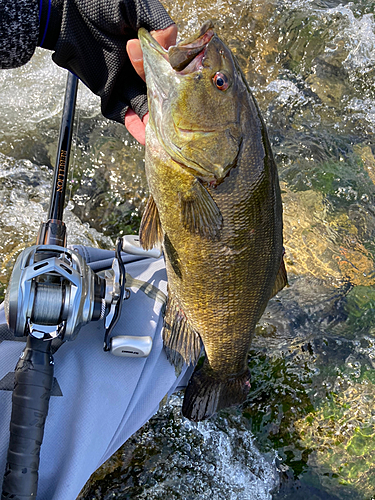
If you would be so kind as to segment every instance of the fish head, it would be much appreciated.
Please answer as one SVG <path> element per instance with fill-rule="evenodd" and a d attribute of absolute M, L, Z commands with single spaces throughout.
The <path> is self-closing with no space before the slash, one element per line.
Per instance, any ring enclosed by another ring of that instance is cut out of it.
<path fill-rule="evenodd" d="M 240 116 L 241 98 L 244 85 L 233 56 L 228 48 L 215 33 L 211 22 L 206 22 L 196 35 L 166 50 L 158 44 L 146 30 L 141 28 L 139 33 L 144 59 L 150 117 L 149 123 L 160 143 L 170 156 L 191 171 L 195 176 L 212 185 L 219 184 L 235 164 L 241 147 L 242 133 Z"/>

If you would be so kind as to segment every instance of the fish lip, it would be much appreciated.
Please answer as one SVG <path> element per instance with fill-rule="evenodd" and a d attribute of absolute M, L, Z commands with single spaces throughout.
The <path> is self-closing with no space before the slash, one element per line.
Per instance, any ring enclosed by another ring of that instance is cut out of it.
<path fill-rule="evenodd" d="M 138 37 L 143 45 L 146 45 L 166 60 L 170 64 L 171 69 L 182 75 L 192 73 L 197 70 L 201 65 L 207 49 L 208 45 L 214 36 L 213 25 L 212 21 L 207 21 L 201 28 L 198 37 L 188 39 L 166 49 L 159 44 L 145 28 L 138 29 Z"/>
<path fill-rule="evenodd" d="M 200 70 L 203 66 L 203 62 L 205 58 L 208 47 L 211 41 L 215 34 L 212 31 L 212 35 L 208 41 L 201 49 L 198 53 L 194 54 L 194 57 L 189 61 L 185 64 L 181 70 L 177 72 L 180 75 L 186 75 L 194 73 Z"/>
<path fill-rule="evenodd" d="M 173 46 L 168 49 L 169 62 L 173 69 L 180 74 L 185 74 L 193 72 L 198 68 L 204 57 L 208 45 L 215 34 L 213 30 L 214 27 L 212 21 L 207 21 L 201 28 L 198 36 L 192 37 Z"/>
<path fill-rule="evenodd" d="M 169 62 L 168 53 L 168 51 L 158 43 L 156 39 L 152 37 L 152 36 L 149 31 L 148 31 L 144 28 L 140 28 L 138 31 L 138 37 L 141 42 L 141 43 L 146 44 L 149 46 L 160 55 L 167 61 Z"/>

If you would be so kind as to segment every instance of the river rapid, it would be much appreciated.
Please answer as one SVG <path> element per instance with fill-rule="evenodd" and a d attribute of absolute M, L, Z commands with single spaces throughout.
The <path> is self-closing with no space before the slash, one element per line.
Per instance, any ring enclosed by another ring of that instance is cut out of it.
<path fill-rule="evenodd" d="M 93 476 L 79 496 L 81 500 L 103 499 L 298 500 L 308 497 L 312 500 L 370 500 L 375 498 L 375 276 L 374 268 L 375 202 L 375 1 L 298 0 L 168 1 L 163 3 L 178 25 L 181 38 L 192 32 L 207 19 L 213 19 L 218 33 L 236 54 L 266 121 L 279 173 L 283 197 L 285 254 L 290 286 L 272 299 L 258 326 L 248 359 L 253 383 L 248 400 L 241 408 L 226 410 L 207 422 L 194 424 L 181 417 L 181 394 L 176 395 Z M 0 72 L 0 293 L 4 294 L 15 258 L 22 249 L 34 243 L 38 225 L 46 216 L 67 72 L 52 64 L 49 52 L 39 49 L 29 63 L 22 68 Z M 81 83 L 79 87 L 65 219 L 68 227 L 68 242 L 111 248 L 116 235 L 136 232 L 148 196 L 144 168 L 144 151 L 121 125 L 112 123 L 102 117 L 98 100 Z"/>

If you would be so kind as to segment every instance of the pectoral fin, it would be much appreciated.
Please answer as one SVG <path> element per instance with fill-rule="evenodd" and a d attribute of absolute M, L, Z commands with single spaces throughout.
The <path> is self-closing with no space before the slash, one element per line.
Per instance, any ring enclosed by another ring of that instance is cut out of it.
<path fill-rule="evenodd" d="M 274 296 L 280 291 L 287 285 L 288 285 L 287 274 L 284 261 L 284 258 L 282 258 L 278 273 L 275 282 L 270 298 Z"/>
<path fill-rule="evenodd" d="M 208 238 L 216 238 L 222 226 L 223 220 L 220 210 L 207 190 L 198 179 L 195 179 L 190 190 L 179 194 L 179 198 L 181 206 L 182 221 L 185 228 L 192 232 Z"/>
<path fill-rule="evenodd" d="M 163 233 L 160 221 L 159 214 L 158 210 L 152 195 L 150 195 L 142 219 L 140 226 L 139 238 L 141 246 L 146 250 L 150 250 L 156 246 L 161 246 L 163 239 Z"/>
<path fill-rule="evenodd" d="M 166 312 L 164 320 L 163 337 L 164 346 L 168 360 L 178 368 L 181 368 L 183 362 L 187 364 L 195 364 L 199 357 L 201 350 L 201 340 L 199 335 L 190 325 L 184 313 L 175 300 L 169 294 L 168 299 Z"/>

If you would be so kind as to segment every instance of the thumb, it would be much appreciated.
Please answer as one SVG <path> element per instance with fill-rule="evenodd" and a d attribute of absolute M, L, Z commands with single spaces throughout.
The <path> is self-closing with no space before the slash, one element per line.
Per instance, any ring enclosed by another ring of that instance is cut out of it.
<path fill-rule="evenodd" d="M 130 39 L 127 44 L 127 52 L 130 60 L 134 68 L 140 77 L 145 81 L 145 76 L 143 64 L 143 55 L 139 39 Z M 167 49 L 176 43 L 177 35 L 177 27 L 174 23 L 168 27 L 168 28 L 151 32 L 151 33 L 155 40 L 163 47 Z"/>

